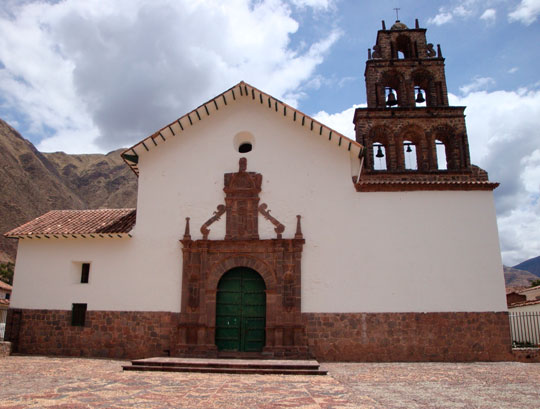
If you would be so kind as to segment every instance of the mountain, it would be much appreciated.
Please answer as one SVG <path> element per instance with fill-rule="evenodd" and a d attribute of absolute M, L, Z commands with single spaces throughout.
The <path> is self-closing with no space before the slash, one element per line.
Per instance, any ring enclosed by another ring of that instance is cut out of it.
<path fill-rule="evenodd" d="M 539 256 L 527 260 L 513 267 L 514 268 L 527 271 L 533 274 L 538 277 L 540 277 L 540 256 Z"/>
<path fill-rule="evenodd" d="M 120 157 L 120 150 L 108 154 L 70 155 L 61 152 L 53 153 L 41 153 L 29 141 L 25 139 L 12 127 L 0 119 L 0 202 L 0 233 L 2 234 L 52 209 L 82 209 L 106 207 L 136 207 L 137 178 Z M 17 240 L 0 237 L 0 262 L 12 261 L 15 259 Z"/>
<path fill-rule="evenodd" d="M 538 279 L 538 277 L 528 271 L 521 270 L 507 266 L 503 266 L 504 272 L 505 284 L 507 288 L 512 287 L 530 287 L 531 282 Z"/>
<path fill-rule="evenodd" d="M 136 207 L 137 177 L 122 159 L 120 155 L 123 148 L 106 154 L 84 154 L 72 155 L 61 152 L 43 154 L 54 166 L 60 174 L 66 186 L 80 197 L 84 203 L 86 208 L 111 208 Z"/>

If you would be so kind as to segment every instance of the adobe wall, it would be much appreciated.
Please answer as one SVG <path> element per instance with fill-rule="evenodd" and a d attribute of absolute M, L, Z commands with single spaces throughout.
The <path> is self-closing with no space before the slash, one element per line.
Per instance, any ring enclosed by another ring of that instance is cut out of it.
<path fill-rule="evenodd" d="M 262 174 L 260 202 L 268 204 L 271 214 L 285 226 L 284 239 L 295 237 L 296 215 L 301 215 L 305 243 L 302 256 L 301 311 L 314 313 L 369 312 L 506 311 L 506 304 L 493 197 L 490 191 L 470 191 L 357 192 L 351 179 L 356 158 L 323 135 L 257 102 L 242 100 L 223 108 L 174 137 L 167 134 L 167 140 L 141 153 L 137 221 L 131 239 L 62 239 L 20 240 L 11 307 L 20 308 L 70 310 L 72 303 L 88 303 L 88 311 L 161 311 L 180 312 L 182 301 L 182 239 L 186 216 L 191 218 L 192 240 L 201 240 L 200 228 L 226 199 L 223 190 L 224 173 L 237 171 L 239 158 L 246 157 L 248 170 Z M 250 132 L 254 135 L 253 151 L 241 155 L 234 147 L 234 136 L 241 132 Z M 259 215 L 259 239 L 275 239 L 274 226 Z M 82 261 L 91 263 L 90 282 L 82 285 L 74 264 Z M 225 235 L 225 217 L 210 226 L 209 240 L 222 240 Z"/>

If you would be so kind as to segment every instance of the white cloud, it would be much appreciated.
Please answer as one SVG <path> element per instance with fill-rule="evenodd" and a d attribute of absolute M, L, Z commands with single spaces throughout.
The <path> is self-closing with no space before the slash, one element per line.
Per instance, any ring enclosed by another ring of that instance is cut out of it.
<path fill-rule="evenodd" d="M 488 8 L 490 9 L 486 9 L 480 17 L 480 19 L 481 19 L 489 23 L 493 23 L 496 19 L 496 10 L 492 8 Z"/>
<path fill-rule="evenodd" d="M 494 78 L 489 77 L 475 77 L 471 83 L 461 86 L 460 90 L 463 94 L 467 94 L 471 92 L 486 89 L 495 84 Z"/>
<path fill-rule="evenodd" d="M 18 5 L 0 13 L 0 59 L 6 68 L 0 70 L 0 92 L 13 108 L 26 114 L 32 126 L 31 132 L 48 135 L 37 147 L 43 150 L 63 150 L 74 153 L 106 150 L 133 143 L 241 80 L 246 81 L 293 105 L 303 96 L 303 85 L 310 81 L 324 56 L 341 35 L 339 31 L 329 29 L 323 38 L 297 50 L 290 48 L 291 37 L 299 28 L 298 22 L 292 18 L 290 7 L 284 0 L 270 0 L 255 2 L 247 0 L 232 0 L 225 2 L 218 0 L 117 0 L 105 2 L 98 0 L 67 0 L 53 4 L 40 2 Z M 320 7 L 331 5 L 331 1 L 308 1 L 305 6 Z"/>
<path fill-rule="evenodd" d="M 331 114 L 324 111 L 321 111 L 313 115 L 314 118 L 332 129 L 341 133 L 351 139 L 355 140 L 355 133 L 354 129 L 353 120 L 355 109 L 360 107 L 364 107 L 367 105 L 363 104 L 361 105 L 355 105 L 341 112 Z"/>
<path fill-rule="evenodd" d="M 292 4 L 293 4 L 298 7 L 311 7 L 315 9 L 319 9 L 328 10 L 332 5 L 333 7 L 333 0 L 291 0 Z"/>
<path fill-rule="evenodd" d="M 520 4 L 516 8 L 516 9 L 509 14 L 509 21 L 518 21 L 526 25 L 529 25 L 536 21 L 537 18 L 540 13 L 540 0 L 521 0 Z"/>
<path fill-rule="evenodd" d="M 428 23 L 437 25 L 441 25 L 461 19 L 466 19 L 479 17 L 481 19 L 489 23 L 495 22 L 497 11 L 495 7 L 508 0 L 452 0 L 438 9 L 438 12 L 435 16 L 428 19 Z M 535 2 L 540 0 L 531 0 Z"/>
<path fill-rule="evenodd" d="M 513 74 L 517 72 L 520 69 L 517 67 L 513 67 L 509 69 L 508 72 L 509 74 Z"/>
<path fill-rule="evenodd" d="M 463 4 L 461 4 L 454 8 L 452 14 L 461 17 L 466 17 L 472 14 L 472 11 Z"/>
<path fill-rule="evenodd" d="M 439 12 L 437 15 L 427 20 L 428 24 L 442 25 L 447 23 L 451 21 L 453 18 L 452 14 L 448 12 Z"/>

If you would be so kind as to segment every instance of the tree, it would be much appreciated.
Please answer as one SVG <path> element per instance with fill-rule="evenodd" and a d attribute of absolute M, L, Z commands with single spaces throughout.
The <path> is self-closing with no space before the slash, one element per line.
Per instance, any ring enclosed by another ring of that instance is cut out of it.
<path fill-rule="evenodd" d="M 14 269 L 14 263 L 8 262 L 6 263 L 0 263 L 0 280 L 1 280 L 8 283 L 8 284 L 12 285 L 13 281 Z"/>
<path fill-rule="evenodd" d="M 539 286 L 540 284 L 540 279 L 536 280 L 534 280 L 532 281 L 530 286 L 533 287 Z"/>

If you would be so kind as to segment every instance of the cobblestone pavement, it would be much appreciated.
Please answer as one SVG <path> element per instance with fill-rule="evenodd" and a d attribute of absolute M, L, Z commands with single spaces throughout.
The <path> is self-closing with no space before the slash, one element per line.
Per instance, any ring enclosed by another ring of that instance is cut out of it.
<path fill-rule="evenodd" d="M 0 359 L 0 409 L 15 408 L 196 408 L 323 408 L 327 409 L 340 408 L 463 408 L 502 409 L 540 408 L 540 364 L 504 363 L 349 363 L 330 363 L 322 365 L 330 372 L 327 376 L 248 375 L 140 372 L 123 372 L 121 366 L 125 362 L 113 360 L 12 356 Z"/>

